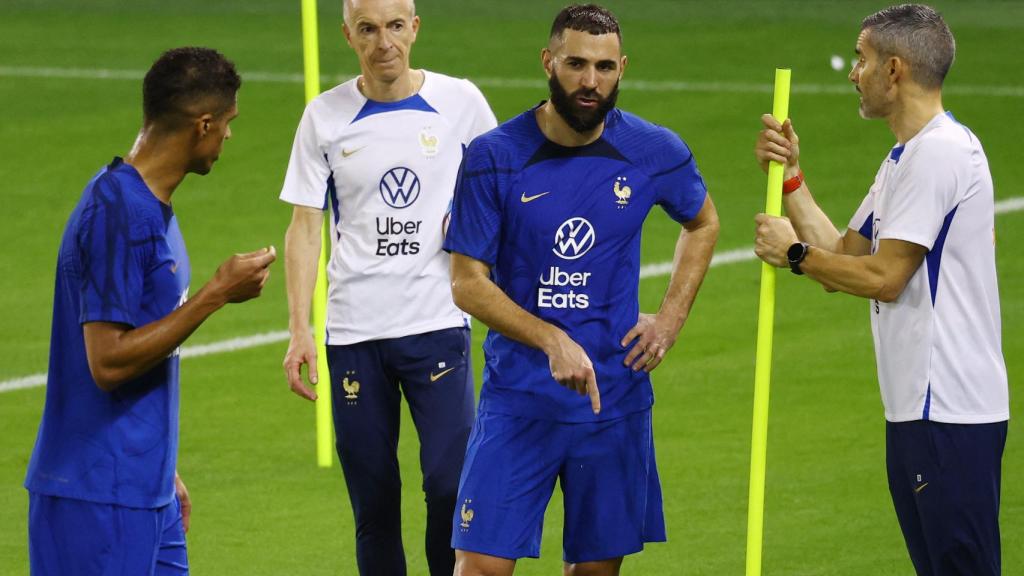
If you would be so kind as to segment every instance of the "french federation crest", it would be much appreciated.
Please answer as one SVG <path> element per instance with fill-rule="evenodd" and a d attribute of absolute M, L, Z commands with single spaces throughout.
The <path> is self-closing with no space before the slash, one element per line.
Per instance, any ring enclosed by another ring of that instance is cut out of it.
<path fill-rule="evenodd" d="M 359 382 L 354 379 L 355 371 L 347 371 L 342 381 L 342 388 L 347 393 L 345 397 L 349 404 L 353 405 L 358 398 L 359 391 L 361 386 Z M 349 376 L 353 376 L 350 380 Z"/>
<path fill-rule="evenodd" d="M 433 157 L 438 154 L 439 144 L 439 140 L 437 136 L 431 133 L 429 126 L 420 131 L 419 136 L 419 143 L 423 154 L 427 157 Z"/>
<path fill-rule="evenodd" d="M 460 526 L 465 532 L 470 528 L 470 524 L 474 517 L 474 513 L 473 509 L 469 509 L 468 506 L 473 501 L 470 499 L 466 499 L 462 505 L 460 512 L 461 521 Z"/>
<path fill-rule="evenodd" d="M 627 179 L 624 175 L 616 178 L 613 187 L 613 192 L 617 198 L 616 203 L 620 209 L 627 206 L 632 193 L 631 187 L 624 185 L 624 184 Z"/>

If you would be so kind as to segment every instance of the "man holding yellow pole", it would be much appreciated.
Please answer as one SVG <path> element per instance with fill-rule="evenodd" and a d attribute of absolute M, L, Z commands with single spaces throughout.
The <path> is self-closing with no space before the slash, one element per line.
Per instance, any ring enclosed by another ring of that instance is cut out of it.
<path fill-rule="evenodd" d="M 291 339 L 284 365 L 291 390 L 310 401 L 317 396 L 301 377 L 301 366 L 307 364 L 309 384 L 317 384 L 316 351 L 308 320 L 319 252 L 324 209 L 331 215 L 327 344 L 337 448 L 355 517 L 358 566 L 363 575 L 400 575 L 406 572 L 401 535 L 401 484 L 396 454 L 402 394 L 407 398 L 421 441 L 420 455 L 427 506 L 426 554 L 431 574 L 451 574 L 455 562 L 449 539 L 458 481 L 474 413 L 467 316 L 454 306 L 449 286 L 448 257 L 442 250 L 442 223 L 453 192 L 463 150 L 474 137 L 497 124 L 482 94 L 471 82 L 409 67 L 409 55 L 420 25 L 412 0 L 345 0 L 343 30 L 360 63 L 361 75 L 320 95 L 306 109 L 297 131 L 281 198 L 295 206 L 285 248 Z"/>
<path fill-rule="evenodd" d="M 985 154 L 977 137 L 942 108 L 941 85 L 954 59 L 954 38 L 940 15 L 925 5 L 900 5 L 866 17 L 856 44 L 858 59 L 849 77 L 861 95 L 860 112 L 864 118 L 885 118 L 898 141 L 883 162 L 867 195 L 842 236 L 813 200 L 799 166 L 799 140 L 790 121 L 781 124 L 767 114 L 754 153 L 764 168 L 771 161 L 785 163 L 784 204 L 791 220 L 758 215 L 756 253 L 766 262 L 812 278 L 828 289 L 869 298 L 878 372 L 886 419 L 887 467 L 890 491 L 913 564 L 919 575 L 1000 574 L 999 497 L 1002 455 L 1009 417 L 1007 376 L 1001 350 L 1001 334 L 994 243 L 994 192 Z"/>

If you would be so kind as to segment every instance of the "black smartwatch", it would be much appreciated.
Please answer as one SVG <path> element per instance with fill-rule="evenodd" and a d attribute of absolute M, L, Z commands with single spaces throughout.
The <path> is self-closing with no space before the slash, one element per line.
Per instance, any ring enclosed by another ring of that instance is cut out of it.
<path fill-rule="evenodd" d="M 799 275 L 803 275 L 800 265 L 805 258 L 807 254 L 809 247 L 808 243 L 798 242 L 791 245 L 787 251 L 787 257 L 791 271 L 795 274 Z"/>

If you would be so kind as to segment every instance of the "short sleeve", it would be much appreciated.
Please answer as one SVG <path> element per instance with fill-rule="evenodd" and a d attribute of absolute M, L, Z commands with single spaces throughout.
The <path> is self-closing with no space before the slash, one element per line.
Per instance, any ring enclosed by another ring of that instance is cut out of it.
<path fill-rule="evenodd" d="M 680 223 L 689 222 L 695 218 L 703 206 L 707 192 L 705 183 L 698 169 L 694 155 L 679 137 L 667 129 L 661 129 L 665 132 L 662 144 L 664 150 L 659 156 L 659 161 L 651 177 L 656 187 L 656 203 L 660 205 L 672 219 Z"/>
<path fill-rule="evenodd" d="M 931 249 L 947 216 L 956 206 L 958 200 L 955 165 L 942 149 L 942 141 L 930 142 L 926 141 L 908 154 L 904 153 L 891 192 L 885 199 L 884 218 L 877 233 L 879 239 L 891 239 L 907 241 Z"/>
<path fill-rule="evenodd" d="M 445 251 L 460 253 L 493 266 L 496 262 L 501 231 L 501 207 L 496 166 L 491 150 L 477 142 L 470 145 L 465 155 L 457 178 L 448 232 L 444 244 Z"/>
<path fill-rule="evenodd" d="M 466 79 L 466 83 L 469 85 L 470 97 L 473 107 L 473 119 L 469 129 L 469 133 L 466 142 L 468 143 L 478 136 L 493 129 L 497 126 L 497 120 L 491 108 L 486 99 L 478 87 Z"/>
<path fill-rule="evenodd" d="M 296 132 L 280 199 L 291 204 L 322 209 L 326 209 L 328 182 L 332 174 L 318 135 L 314 111 L 315 101 L 305 109 Z"/>
<path fill-rule="evenodd" d="M 862 236 L 870 241 L 873 237 L 873 229 L 874 203 L 875 187 L 873 186 L 864 198 L 856 211 L 849 221 L 848 228 L 856 231 Z"/>
<path fill-rule="evenodd" d="M 137 239 L 133 239 L 133 227 L 145 226 L 144 222 L 133 222 L 130 209 L 113 178 L 101 178 L 94 184 L 91 201 L 84 208 L 76 240 L 77 256 L 81 266 L 80 285 L 80 323 L 97 322 L 110 322 L 138 326 L 141 308 L 146 265 L 144 261 L 145 233 L 136 233 Z"/>

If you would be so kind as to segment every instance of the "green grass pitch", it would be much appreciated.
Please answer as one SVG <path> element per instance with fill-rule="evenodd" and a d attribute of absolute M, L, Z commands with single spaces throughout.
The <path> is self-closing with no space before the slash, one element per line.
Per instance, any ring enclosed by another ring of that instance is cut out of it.
<path fill-rule="evenodd" d="M 302 85 L 283 76 L 302 73 L 298 2 L 283 0 L 134 0 L 5 0 L 0 8 L 0 279 L 0 382 L 46 370 L 55 253 L 61 229 L 84 184 L 97 168 L 130 148 L 141 114 L 139 79 L 95 78 L 97 70 L 142 71 L 166 48 L 189 43 L 216 47 L 236 61 L 244 78 L 234 135 L 212 175 L 186 179 L 174 201 L 191 254 L 195 292 L 227 255 L 274 243 L 281 249 L 291 210 L 277 199 L 303 98 Z M 693 148 L 722 218 L 720 252 L 752 245 L 752 216 L 763 208 L 765 179 L 751 154 L 761 112 L 770 111 L 770 85 L 776 65 L 793 68 L 792 116 L 800 134 L 808 182 L 835 222 L 847 222 L 893 139 L 884 123 L 860 121 L 854 91 L 828 61 L 834 53 L 850 59 L 861 18 L 885 3 L 856 1 L 716 2 L 613 0 L 608 3 L 621 17 L 629 63 L 620 106 L 677 131 Z M 767 477 L 764 573 L 768 575 L 903 575 L 912 573 L 887 492 L 883 459 L 884 424 L 875 376 L 866 302 L 825 293 L 810 282 L 780 274 Z M 313 407 L 289 393 L 280 367 L 285 342 L 183 361 L 182 434 L 179 468 L 195 501 L 189 551 L 194 574 L 304 575 L 355 574 L 353 524 L 340 471 L 315 468 Z M 626 560 L 625 574 L 741 575 L 744 562 L 758 265 L 748 261 L 712 268 L 676 348 L 655 374 L 655 430 L 670 539 Z M 546 97 L 538 55 L 561 0 L 420 0 L 421 29 L 412 64 L 478 80 L 500 120 L 506 119 Z M 1013 2 L 937 0 L 957 37 L 959 54 L 947 84 L 946 106 L 986 144 L 999 200 L 1024 196 L 1018 117 L 1024 102 L 1022 35 L 1024 6 Z M 0 575 L 27 574 L 27 494 L 21 486 L 45 396 L 39 387 L 0 394 Z M 997 215 L 1004 344 L 1015 416 L 1024 413 L 1016 377 L 1024 371 L 1024 213 Z M 190 343 L 208 343 L 287 327 L 282 263 L 258 302 L 226 309 L 198 331 Z M 1013 420 L 1004 459 L 1002 521 L 1005 574 L 1024 574 L 1024 430 Z M 406 415 L 399 452 L 404 476 L 404 538 L 411 574 L 426 574 L 422 546 L 423 507 L 414 430 Z M 358 68 L 339 31 L 340 0 L 320 2 L 320 48 L 324 74 L 352 75 Z M 547 514 L 542 559 L 521 561 L 518 574 L 560 574 L 561 506 L 557 491 Z M 669 260 L 677 227 L 655 210 L 644 231 L 644 263 Z M 656 276 L 641 282 L 642 309 L 655 310 L 667 280 Z M 475 365 L 479 372 L 482 328 L 475 331 Z"/>

